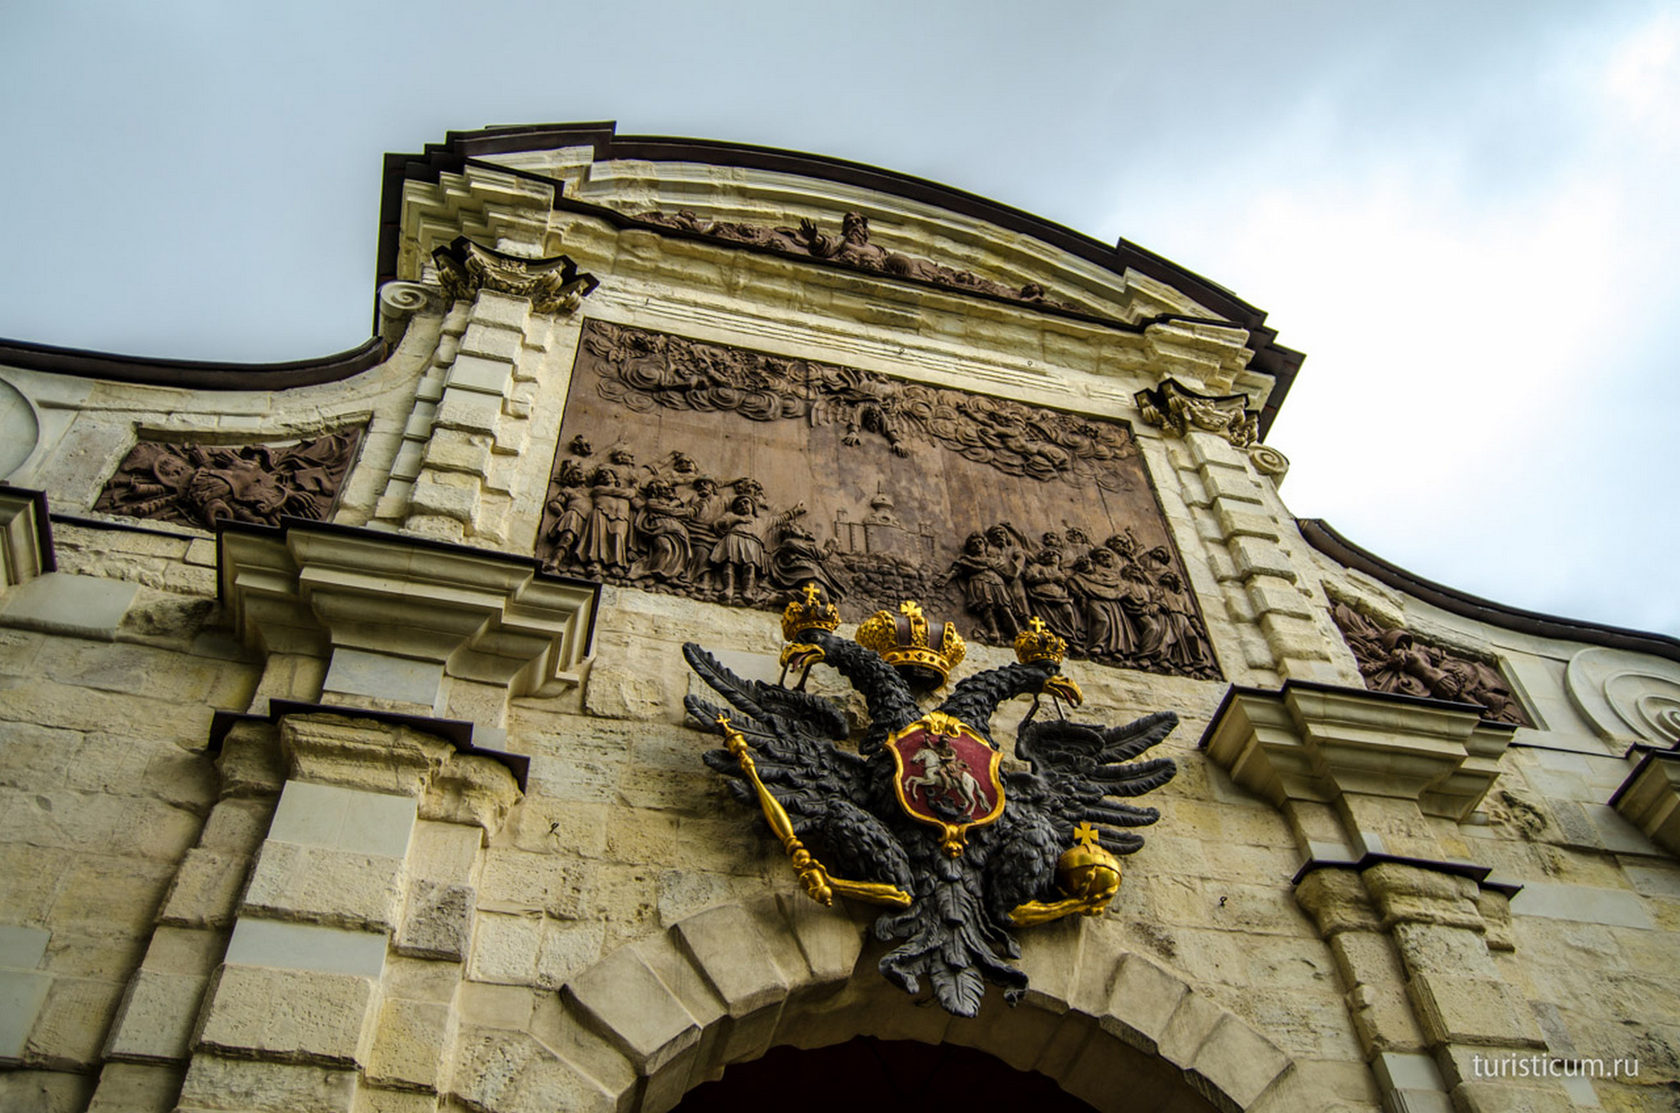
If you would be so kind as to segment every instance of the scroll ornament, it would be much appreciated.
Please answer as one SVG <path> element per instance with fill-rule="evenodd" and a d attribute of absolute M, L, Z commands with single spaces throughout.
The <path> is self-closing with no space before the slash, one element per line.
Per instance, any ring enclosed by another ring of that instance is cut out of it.
<path fill-rule="evenodd" d="M 1170 377 L 1156 387 L 1138 391 L 1134 396 L 1144 422 L 1186 436 L 1192 429 L 1216 433 L 1237 448 L 1247 448 L 1258 440 L 1258 412 L 1251 408 L 1248 395 L 1243 393 L 1216 396 L 1202 394 L 1187 387 Z"/>
<path fill-rule="evenodd" d="M 537 259 L 520 258 L 477 245 L 467 237 L 461 236 L 433 253 L 441 285 L 449 298 L 470 300 L 482 289 L 531 299 L 533 311 L 551 314 L 569 314 L 600 284 L 592 274 L 580 272 L 576 263 L 566 255 Z"/>

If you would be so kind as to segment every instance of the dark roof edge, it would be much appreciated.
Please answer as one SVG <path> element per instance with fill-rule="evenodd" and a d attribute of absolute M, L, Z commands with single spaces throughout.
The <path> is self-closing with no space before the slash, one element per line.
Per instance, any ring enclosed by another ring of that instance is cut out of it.
<path fill-rule="evenodd" d="M 1495 603 L 1422 578 L 1384 560 L 1347 540 L 1321 519 L 1297 519 L 1297 525 L 1305 541 L 1343 566 L 1363 572 L 1382 583 L 1457 615 L 1523 633 L 1639 652 L 1680 662 L 1680 638 L 1553 616 Z"/>
<path fill-rule="evenodd" d="M 376 366 L 386 358 L 387 344 L 376 335 L 354 349 L 326 356 L 280 363 L 251 363 L 183 360 L 104 353 L 0 338 L 0 365 L 87 378 L 200 390 L 265 390 L 308 386 L 341 380 Z"/>
<path fill-rule="evenodd" d="M 1266 313 L 1213 282 L 1123 238 L 1111 246 L 1049 220 L 941 183 L 842 159 L 794 151 L 724 141 L 617 134 L 614 121 L 584 123 L 504 126 L 448 133 L 443 144 L 429 144 L 421 154 L 386 154 L 377 270 L 380 284 L 395 277 L 403 181 L 410 179 L 435 181 L 441 172 L 459 172 L 469 161 L 499 154 L 573 146 L 591 146 L 597 161 L 616 159 L 693 162 L 781 172 L 839 182 L 915 200 L 1021 232 L 1118 273 L 1130 268 L 1173 286 L 1250 333 L 1251 369 L 1272 377 L 1277 382 L 1260 417 L 1262 435 L 1268 430 L 1302 363 L 1304 354 L 1276 343 L 1276 331 L 1265 325 Z"/>

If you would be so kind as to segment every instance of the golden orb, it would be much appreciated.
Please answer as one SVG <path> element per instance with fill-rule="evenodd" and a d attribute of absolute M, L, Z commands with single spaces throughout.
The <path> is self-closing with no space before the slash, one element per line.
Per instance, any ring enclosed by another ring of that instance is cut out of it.
<path fill-rule="evenodd" d="M 1083 841 L 1062 853 L 1057 860 L 1057 885 L 1070 897 L 1081 899 L 1111 898 L 1118 890 L 1121 878 L 1121 864 L 1116 856 L 1093 841 Z"/>

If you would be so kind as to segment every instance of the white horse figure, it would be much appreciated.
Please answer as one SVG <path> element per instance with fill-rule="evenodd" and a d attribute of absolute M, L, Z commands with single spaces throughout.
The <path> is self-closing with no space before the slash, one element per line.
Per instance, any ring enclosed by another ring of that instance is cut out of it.
<path fill-rule="evenodd" d="M 934 745 L 924 745 L 909 758 L 912 764 L 922 766 L 922 775 L 905 779 L 906 791 L 921 790 L 925 802 L 931 803 L 931 797 L 936 794 L 956 797 L 961 802 L 963 814 L 971 815 L 980 810 L 983 798 L 982 789 L 965 761 L 948 745 L 943 752 Z"/>

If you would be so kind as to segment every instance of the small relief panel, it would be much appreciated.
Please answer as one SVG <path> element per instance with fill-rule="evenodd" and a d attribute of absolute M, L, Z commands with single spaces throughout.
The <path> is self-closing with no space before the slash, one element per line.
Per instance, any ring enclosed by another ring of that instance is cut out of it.
<path fill-rule="evenodd" d="M 279 444 L 220 446 L 142 440 L 134 446 L 107 482 L 92 509 L 109 513 L 211 529 L 223 521 L 277 525 L 283 516 L 320 521 L 329 518 L 360 438 L 359 430 L 339 432 L 316 438 Z"/>
<path fill-rule="evenodd" d="M 1383 625 L 1339 600 L 1331 608 L 1331 615 L 1355 657 L 1367 687 L 1371 690 L 1479 704 L 1486 710 L 1485 719 L 1529 727 L 1535 725 L 1507 685 L 1496 664 L 1419 639 L 1404 628 Z"/>
<path fill-rule="evenodd" d="M 1077 311 L 1079 307 L 1049 298 L 1042 286 L 1032 282 L 1018 286 L 1002 283 L 927 259 L 890 251 L 872 242 L 867 216 L 855 211 L 843 214 L 839 235 L 823 231 L 813 219 L 801 219 L 795 228 L 706 219 L 687 209 L 673 213 L 650 211 L 636 214 L 636 219 L 705 237 L 793 255 L 813 258 L 860 270 L 875 272 L 1008 300 Z"/>
<path fill-rule="evenodd" d="M 1070 642 L 1070 654 L 1154 672 L 1213 679 L 1220 676 L 1200 613 L 1130 429 L 1119 423 L 956 390 L 900 381 L 853 368 L 787 358 L 590 320 L 584 329 L 536 552 L 554 570 L 721 603 L 777 610 L 804 584 L 817 584 L 852 622 L 912 598 L 940 616 L 965 617 L 965 633 L 983 643 L 1007 646 L 1034 615 Z"/>

